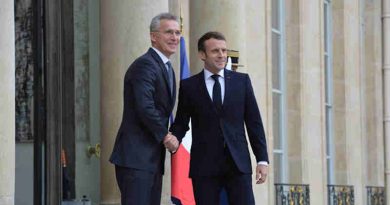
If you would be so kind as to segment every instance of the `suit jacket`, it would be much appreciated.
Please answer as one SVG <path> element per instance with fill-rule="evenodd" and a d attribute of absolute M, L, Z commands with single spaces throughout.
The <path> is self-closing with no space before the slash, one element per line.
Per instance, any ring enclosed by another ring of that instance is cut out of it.
<path fill-rule="evenodd" d="M 168 74 L 165 66 L 158 54 L 151 48 L 146 53 L 134 61 L 130 66 L 125 75 L 124 82 L 124 97 L 122 121 L 118 132 L 112 154 L 110 160 L 113 164 L 125 167 L 132 168 L 154 172 L 164 171 L 165 149 L 162 141 L 168 132 L 168 124 L 169 118 L 174 106 L 176 94 L 175 91 L 175 80 L 173 87 L 174 94 L 170 92 L 169 85 Z"/>
<path fill-rule="evenodd" d="M 175 121 L 170 129 L 175 136 L 181 141 L 189 127 L 187 126 L 191 117 L 192 140 L 190 170 L 190 176 L 209 176 L 218 175 L 221 168 L 219 163 L 222 159 L 224 155 L 224 143 L 226 143 L 234 161 L 240 171 L 248 174 L 252 173 L 251 163 L 247 140 L 244 127 L 246 125 L 247 131 L 252 149 L 257 161 L 268 161 L 267 147 L 264 130 L 260 114 L 249 76 L 246 74 L 230 71 L 225 69 L 225 92 L 222 111 L 218 113 L 208 93 L 205 82 L 203 71 L 193 77 L 180 81 L 178 109 Z"/>

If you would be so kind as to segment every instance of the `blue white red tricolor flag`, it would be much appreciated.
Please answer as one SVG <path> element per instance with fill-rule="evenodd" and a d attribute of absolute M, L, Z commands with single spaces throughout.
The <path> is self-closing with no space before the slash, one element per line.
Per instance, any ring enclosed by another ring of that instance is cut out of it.
<path fill-rule="evenodd" d="M 192 182 L 189 176 L 190 156 L 190 152 L 192 140 L 191 129 L 186 134 L 181 143 L 176 153 L 172 156 L 171 161 L 171 195 L 172 203 L 176 205 L 195 205 L 195 202 L 193 194 Z M 190 72 L 187 59 L 186 52 L 185 41 L 183 37 L 181 37 L 180 42 L 180 80 L 190 77 Z"/>

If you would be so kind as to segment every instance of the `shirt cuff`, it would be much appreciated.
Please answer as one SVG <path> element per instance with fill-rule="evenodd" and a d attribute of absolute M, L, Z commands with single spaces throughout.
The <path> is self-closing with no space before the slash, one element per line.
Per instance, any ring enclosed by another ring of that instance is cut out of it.
<path fill-rule="evenodd" d="M 261 165 L 263 165 L 268 166 L 268 162 L 266 161 L 260 161 L 256 164 Z"/>

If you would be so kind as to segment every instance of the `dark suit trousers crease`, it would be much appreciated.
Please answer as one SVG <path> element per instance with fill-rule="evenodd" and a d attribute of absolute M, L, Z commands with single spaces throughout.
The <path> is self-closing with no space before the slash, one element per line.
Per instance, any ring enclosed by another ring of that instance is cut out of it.
<path fill-rule="evenodd" d="M 117 182 L 121 193 L 121 205 L 160 205 L 161 201 L 162 179 L 161 173 L 154 173 L 146 171 L 123 167 L 115 165 L 115 169 Z"/>
<path fill-rule="evenodd" d="M 239 171 L 232 158 L 227 148 L 225 150 L 225 159 L 223 159 L 224 163 L 221 163 L 221 170 L 219 176 L 196 176 L 192 177 L 193 186 L 195 199 L 197 205 L 213 205 L 220 204 L 220 193 L 223 187 L 226 191 L 228 196 L 229 205 L 255 205 L 252 184 L 251 174 L 244 174 Z"/>

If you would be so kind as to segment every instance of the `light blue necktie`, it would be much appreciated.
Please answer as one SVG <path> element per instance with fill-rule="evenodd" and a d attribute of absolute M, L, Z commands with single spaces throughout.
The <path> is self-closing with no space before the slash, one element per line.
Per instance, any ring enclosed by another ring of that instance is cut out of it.
<path fill-rule="evenodd" d="M 169 60 L 167 63 L 166 63 L 168 67 L 167 71 L 168 75 L 169 89 L 170 87 L 171 94 L 173 97 L 173 79 L 174 81 L 173 76 L 173 69 L 171 64 Z"/>

